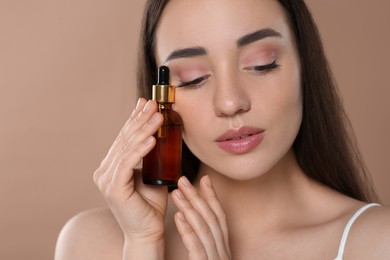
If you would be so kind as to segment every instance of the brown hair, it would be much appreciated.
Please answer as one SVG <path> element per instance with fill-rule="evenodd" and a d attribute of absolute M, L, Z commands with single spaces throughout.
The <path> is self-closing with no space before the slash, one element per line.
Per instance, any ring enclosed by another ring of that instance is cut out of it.
<path fill-rule="evenodd" d="M 293 146 L 299 164 L 307 176 L 324 184 L 348 196 L 364 201 L 372 201 L 377 199 L 357 147 L 353 133 L 343 107 L 331 72 L 326 58 L 318 30 L 309 10 L 303 0 L 277 0 L 283 7 L 289 18 L 291 28 L 294 33 L 301 63 L 301 73 L 303 100 L 303 115 L 301 127 Z M 157 67 L 155 59 L 155 33 L 159 20 L 168 0 L 147 0 L 140 40 L 138 67 L 138 89 L 140 96 L 151 98 L 151 90 L 150 86 L 156 82 L 156 75 Z M 199 161 L 183 142 L 183 174 L 192 179 L 198 175 Z"/>

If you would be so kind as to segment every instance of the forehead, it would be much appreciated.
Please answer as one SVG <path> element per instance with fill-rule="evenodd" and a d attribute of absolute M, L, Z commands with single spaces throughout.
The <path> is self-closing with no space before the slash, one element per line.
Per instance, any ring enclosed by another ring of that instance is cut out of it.
<path fill-rule="evenodd" d="M 167 5 L 160 19 L 156 34 L 156 58 L 161 61 L 168 52 L 177 49 L 198 46 L 205 47 L 209 49 L 227 46 L 232 47 L 240 37 L 251 32 L 264 28 L 271 28 L 281 33 L 284 38 L 291 38 L 287 17 L 282 7 L 277 0 L 174 0 L 170 0 Z"/>

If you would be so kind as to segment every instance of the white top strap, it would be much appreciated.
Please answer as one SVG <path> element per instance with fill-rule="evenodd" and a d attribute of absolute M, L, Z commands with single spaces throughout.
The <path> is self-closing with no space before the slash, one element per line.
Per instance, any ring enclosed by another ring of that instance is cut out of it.
<path fill-rule="evenodd" d="M 347 224 L 342 235 L 337 257 L 336 256 L 335 260 L 342 260 L 343 258 L 344 251 L 348 235 L 351 228 L 351 227 L 357 218 L 365 211 L 369 208 L 375 206 L 381 206 L 380 204 L 374 203 L 369 203 L 371 204 L 367 204 L 362 207 L 357 211 L 355 213 L 351 218 Z"/>

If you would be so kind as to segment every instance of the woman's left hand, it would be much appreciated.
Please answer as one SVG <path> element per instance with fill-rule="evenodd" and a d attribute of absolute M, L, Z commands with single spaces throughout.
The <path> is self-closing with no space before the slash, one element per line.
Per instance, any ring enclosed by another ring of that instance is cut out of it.
<path fill-rule="evenodd" d="M 178 211 L 175 216 L 175 222 L 184 244 L 188 252 L 189 260 L 211 259 L 209 260 L 227 259 L 231 259 L 231 255 L 228 237 L 228 232 L 225 214 L 220 203 L 217 198 L 215 191 L 211 183 L 209 176 L 204 176 L 200 181 L 200 191 L 199 193 L 186 177 L 180 177 L 178 184 L 178 189 L 172 192 L 172 197 L 174 202 L 178 209 Z"/>

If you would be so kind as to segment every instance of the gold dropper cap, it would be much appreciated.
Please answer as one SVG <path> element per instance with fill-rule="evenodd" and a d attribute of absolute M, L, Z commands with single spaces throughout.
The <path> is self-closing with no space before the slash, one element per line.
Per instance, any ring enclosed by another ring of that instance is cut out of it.
<path fill-rule="evenodd" d="M 175 101 L 175 90 L 174 86 L 170 85 L 169 80 L 169 68 L 166 66 L 160 66 L 158 70 L 158 80 L 156 85 L 153 85 L 152 92 L 152 99 L 157 102 L 164 103 L 174 103 Z"/>

